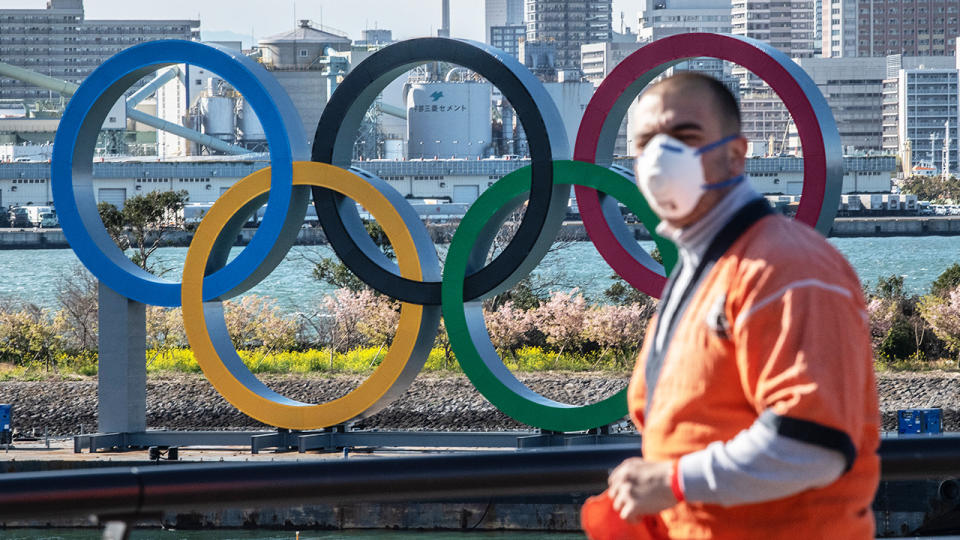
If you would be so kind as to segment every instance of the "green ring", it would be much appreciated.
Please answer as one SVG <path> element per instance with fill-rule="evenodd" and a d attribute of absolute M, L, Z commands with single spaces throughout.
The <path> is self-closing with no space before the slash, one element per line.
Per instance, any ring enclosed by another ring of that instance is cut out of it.
<path fill-rule="evenodd" d="M 441 291 L 443 316 L 452 349 L 465 373 L 477 390 L 497 408 L 519 422 L 546 430 L 564 432 L 587 430 L 615 422 L 627 414 L 626 388 L 598 402 L 581 406 L 570 405 L 545 398 L 521 383 L 504 364 L 489 339 L 482 312 L 482 297 L 468 303 L 463 300 L 464 277 L 477 266 L 484 263 L 493 236 L 511 211 L 522 203 L 530 189 L 531 175 L 529 165 L 505 176 L 485 191 L 471 206 L 461 222 L 450 244 L 444 267 Z M 651 234 L 663 254 L 666 268 L 670 270 L 676 260 L 676 246 L 654 233 L 658 220 L 634 184 L 616 172 L 594 164 L 575 161 L 554 161 L 555 183 L 586 186 L 612 196 L 634 212 Z"/>

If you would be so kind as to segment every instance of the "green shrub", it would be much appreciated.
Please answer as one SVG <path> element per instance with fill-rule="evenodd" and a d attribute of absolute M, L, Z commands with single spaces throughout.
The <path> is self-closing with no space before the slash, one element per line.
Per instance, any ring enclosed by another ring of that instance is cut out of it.
<path fill-rule="evenodd" d="M 17 309 L 7 305 L 0 309 L 0 361 L 17 365 L 25 365 L 40 361 L 46 370 L 55 365 L 55 358 L 62 350 L 60 337 L 54 332 L 54 327 L 46 317 L 46 313 L 31 305 L 27 305 Z"/>
<path fill-rule="evenodd" d="M 96 375 L 98 371 L 97 354 L 93 351 L 84 350 L 73 354 L 61 353 L 57 355 L 56 362 L 58 370 L 69 373 L 75 373 L 80 375 L 89 376 Z"/>
<path fill-rule="evenodd" d="M 878 347 L 878 352 L 890 357 L 900 359 L 905 359 L 918 352 L 916 346 L 914 330 L 905 317 L 898 317 L 894 319 L 890 330 Z"/>
<path fill-rule="evenodd" d="M 955 263 L 941 273 L 931 285 L 931 294 L 936 296 L 945 297 L 952 290 L 960 285 L 960 264 Z"/>

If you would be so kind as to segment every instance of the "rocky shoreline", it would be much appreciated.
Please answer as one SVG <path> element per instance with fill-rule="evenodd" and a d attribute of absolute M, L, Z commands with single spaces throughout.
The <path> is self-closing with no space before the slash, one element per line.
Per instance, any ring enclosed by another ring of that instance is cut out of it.
<path fill-rule="evenodd" d="M 403 397 L 378 413 L 354 424 L 354 429 L 489 431 L 530 429 L 500 412 L 482 397 L 465 376 L 420 374 Z M 13 404 L 13 427 L 20 434 L 63 436 L 96 431 L 97 381 L 92 378 L 81 380 L 14 381 L 0 382 L 0 402 Z M 268 428 L 236 410 L 217 393 L 206 379 L 199 375 L 164 375 L 150 378 L 147 391 L 147 423 L 149 427 L 182 430 L 264 429 Z M 960 373 L 932 372 L 882 373 L 877 376 L 884 430 L 896 430 L 896 410 L 903 408 L 941 407 L 945 431 L 960 431 Z M 523 382 L 542 395 L 573 404 L 592 402 L 617 391 L 628 383 L 626 375 L 602 374 L 535 373 L 518 376 Z M 325 402 L 343 395 L 360 384 L 365 377 L 348 375 L 330 377 L 285 375 L 262 377 L 266 385 L 287 396 L 309 402 Z"/>

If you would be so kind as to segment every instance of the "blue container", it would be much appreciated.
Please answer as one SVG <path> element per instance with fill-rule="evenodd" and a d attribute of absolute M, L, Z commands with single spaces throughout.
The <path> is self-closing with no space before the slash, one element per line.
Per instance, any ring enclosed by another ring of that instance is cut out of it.
<path fill-rule="evenodd" d="M 12 441 L 12 405 L 8 404 L 0 404 L 0 444 L 10 444 Z"/>
<path fill-rule="evenodd" d="M 898 411 L 898 433 L 902 435 L 937 435 L 942 434 L 942 416 L 941 409 L 937 408 L 932 408 L 928 409 L 906 409 Z"/>

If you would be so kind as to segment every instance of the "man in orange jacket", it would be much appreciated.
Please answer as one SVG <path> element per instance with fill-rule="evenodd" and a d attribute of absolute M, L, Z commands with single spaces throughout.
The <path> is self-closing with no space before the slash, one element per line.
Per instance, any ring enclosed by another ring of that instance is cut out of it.
<path fill-rule="evenodd" d="M 772 213 L 768 204 L 744 179 L 747 142 L 740 134 L 739 109 L 732 95 L 717 80 L 698 74 L 685 72 L 657 83 L 642 94 L 637 111 L 637 183 L 662 222 L 657 231 L 677 243 L 681 258 L 669 279 L 655 319 L 651 321 L 628 392 L 629 411 L 642 435 L 642 457 L 628 459 L 610 474 L 608 491 L 584 505 L 584 527 L 591 538 L 775 539 L 816 538 L 873 539 L 874 521 L 870 506 L 879 479 L 879 416 L 867 317 L 859 280 L 844 258 L 811 227 Z"/>

